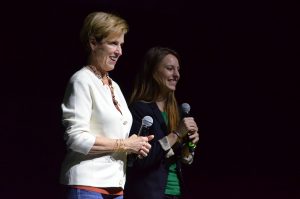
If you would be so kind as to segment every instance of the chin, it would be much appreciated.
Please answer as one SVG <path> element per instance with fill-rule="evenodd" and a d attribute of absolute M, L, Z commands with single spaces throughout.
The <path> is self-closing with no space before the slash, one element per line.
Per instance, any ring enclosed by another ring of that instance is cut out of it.
<path fill-rule="evenodd" d="M 169 87 L 167 88 L 171 91 L 175 91 L 176 89 L 176 87 Z"/>
<path fill-rule="evenodd" d="M 110 71 L 114 70 L 115 66 L 114 65 L 112 66 L 108 66 L 106 67 L 106 71 Z"/>

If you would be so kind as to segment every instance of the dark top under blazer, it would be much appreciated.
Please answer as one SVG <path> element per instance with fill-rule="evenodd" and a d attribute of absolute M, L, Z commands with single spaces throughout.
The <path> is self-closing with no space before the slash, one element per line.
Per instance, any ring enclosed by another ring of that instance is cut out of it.
<path fill-rule="evenodd" d="M 137 102 L 129 106 L 131 112 L 133 117 L 133 124 L 131 129 L 130 134 L 137 134 L 140 128 L 143 117 L 147 115 L 153 117 L 153 123 L 149 130 L 150 134 L 154 134 L 155 136 L 153 140 L 150 143 L 152 147 L 147 157 L 142 159 L 135 159 L 133 166 L 127 168 L 127 175 L 124 192 L 124 198 L 129 199 L 163 199 L 167 179 L 168 171 L 168 162 L 165 156 L 167 152 L 163 150 L 158 140 L 159 140 L 168 134 L 167 126 L 161 113 L 156 103 Z"/>

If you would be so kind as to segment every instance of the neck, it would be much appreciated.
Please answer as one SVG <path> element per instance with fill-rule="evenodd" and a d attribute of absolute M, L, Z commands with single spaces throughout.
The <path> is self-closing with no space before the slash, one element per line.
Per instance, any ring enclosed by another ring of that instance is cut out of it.
<path fill-rule="evenodd" d="M 100 69 L 93 65 L 88 65 L 88 66 L 95 74 L 100 80 L 101 78 L 101 81 L 105 84 L 109 84 L 108 73 L 106 72 L 104 72 Z"/>
<path fill-rule="evenodd" d="M 107 72 L 101 69 L 101 67 L 94 64 L 89 64 L 89 66 L 90 66 L 96 70 L 98 74 L 99 73 L 101 76 L 101 77 L 105 77 L 107 74 Z"/>
<path fill-rule="evenodd" d="M 165 100 L 157 100 L 156 103 L 160 111 L 163 112 L 165 111 L 165 101 L 167 100 L 163 99 Z"/>

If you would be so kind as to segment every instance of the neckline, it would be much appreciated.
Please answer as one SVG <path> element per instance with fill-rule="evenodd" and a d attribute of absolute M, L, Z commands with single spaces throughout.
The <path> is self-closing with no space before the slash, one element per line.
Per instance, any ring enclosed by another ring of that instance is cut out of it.
<path fill-rule="evenodd" d="M 106 76 L 108 80 L 108 85 L 110 89 L 113 103 L 117 110 L 122 114 L 122 113 L 119 106 L 121 105 L 118 102 L 115 97 L 114 91 L 114 87 L 113 87 L 111 78 L 108 75 L 108 73 L 106 73 Z M 105 82 L 104 84 L 103 79 L 101 75 L 98 70 L 97 70 L 95 66 L 91 65 L 87 65 L 86 68 L 90 70 L 92 72 L 100 79 L 104 86 L 105 84 Z"/>
<path fill-rule="evenodd" d="M 97 69 L 95 66 L 91 65 L 89 65 L 85 66 L 85 67 L 95 74 L 103 83 L 104 84 L 103 80 L 103 76 L 101 74 Z M 107 72 L 105 75 L 106 76 L 109 81 L 110 79 L 110 78 Z M 110 83 L 110 82 L 111 81 L 107 82 Z"/>

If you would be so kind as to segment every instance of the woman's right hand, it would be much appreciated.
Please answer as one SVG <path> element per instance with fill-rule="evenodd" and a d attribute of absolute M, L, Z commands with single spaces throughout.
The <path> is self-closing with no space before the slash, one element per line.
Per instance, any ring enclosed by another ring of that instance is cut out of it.
<path fill-rule="evenodd" d="M 154 137 L 154 135 L 144 136 L 137 136 L 135 133 L 125 140 L 125 145 L 127 149 L 127 152 L 132 153 L 134 153 L 142 156 L 145 157 L 147 156 L 151 148 L 151 146 L 148 142 L 152 140 Z"/>
<path fill-rule="evenodd" d="M 197 132 L 198 130 L 197 124 L 196 123 L 193 117 L 186 117 L 182 119 L 178 127 L 177 131 L 182 139 L 184 137 L 186 136 L 188 132 Z"/>

